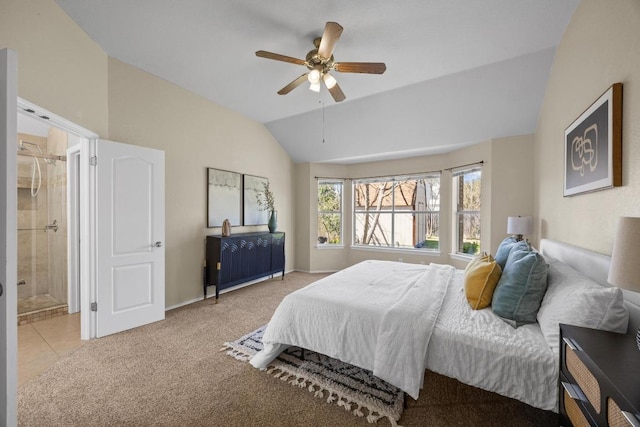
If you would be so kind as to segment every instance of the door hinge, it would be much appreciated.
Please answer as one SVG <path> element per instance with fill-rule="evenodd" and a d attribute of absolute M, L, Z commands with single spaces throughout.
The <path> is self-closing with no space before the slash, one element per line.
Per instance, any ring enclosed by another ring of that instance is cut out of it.
<path fill-rule="evenodd" d="M 92 311 L 97 312 L 97 302 L 92 302 L 90 306 L 90 310 Z"/>
<path fill-rule="evenodd" d="M 90 157 L 90 165 L 95 166 L 97 165 L 97 156 L 94 156 Z"/>

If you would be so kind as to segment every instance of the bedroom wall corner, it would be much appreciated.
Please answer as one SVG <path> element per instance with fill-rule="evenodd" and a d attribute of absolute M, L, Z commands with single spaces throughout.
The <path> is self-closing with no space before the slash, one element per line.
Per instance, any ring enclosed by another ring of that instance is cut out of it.
<path fill-rule="evenodd" d="M 496 139 L 492 140 L 491 159 L 491 215 L 490 252 L 494 254 L 502 240 L 508 236 L 507 229 L 508 216 L 534 216 L 534 166 L 533 162 L 534 142 L 534 135 L 524 135 Z M 531 239 L 534 235 L 524 236 Z"/>
<path fill-rule="evenodd" d="M 295 244 L 293 188 L 294 163 L 282 147 L 263 125 L 168 82 L 118 60 L 109 58 L 109 120 L 110 138 L 120 142 L 164 150 L 165 154 L 166 305 L 170 308 L 202 297 L 202 268 L 205 252 L 205 235 L 221 233 L 221 228 L 207 228 L 206 218 L 207 182 L 206 167 L 212 167 L 269 178 L 278 212 L 278 230 L 287 233 L 285 271 L 291 270 L 295 264 Z M 233 227 L 232 233 L 267 230 L 267 226 Z"/>
<path fill-rule="evenodd" d="M 310 170 L 310 163 L 300 163 L 294 165 L 294 182 L 293 180 L 295 207 L 295 221 L 296 237 L 295 246 L 297 250 L 296 259 L 294 268 L 299 271 L 311 272 L 311 244 L 310 240 L 311 232 L 311 222 L 310 218 L 312 209 L 311 202 L 311 184 L 312 178 Z"/>
<path fill-rule="evenodd" d="M 535 183 L 536 243 L 541 238 L 555 239 L 606 254 L 611 252 L 617 219 L 621 216 L 640 216 L 640 3 L 636 0 L 620 0 L 613 2 L 594 0 L 583 0 L 576 10 L 557 49 L 539 117 L 535 138 Z M 571 197 L 563 197 L 563 149 L 564 129 L 615 82 L 623 82 L 623 186 Z"/>

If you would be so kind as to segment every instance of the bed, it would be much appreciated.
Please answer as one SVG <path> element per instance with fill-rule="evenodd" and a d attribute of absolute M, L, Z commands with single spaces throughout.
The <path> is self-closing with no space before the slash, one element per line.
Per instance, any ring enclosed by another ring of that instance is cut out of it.
<path fill-rule="evenodd" d="M 271 319 L 263 337 L 264 349 L 249 362 L 257 368 L 264 368 L 288 346 L 296 346 L 321 353 L 368 370 L 416 399 L 423 384 L 425 368 L 456 379 L 464 383 L 516 399 L 538 408 L 557 411 L 558 347 L 557 324 L 566 323 L 617 331 L 635 330 L 640 322 L 640 297 L 622 291 L 607 286 L 609 257 L 559 242 L 543 239 L 539 251 L 548 267 L 548 286 L 537 315 L 539 320 L 516 328 L 497 315 L 492 308 L 473 310 L 467 300 L 463 283 L 465 271 L 442 265 L 420 265 L 381 261 L 365 261 L 320 280 L 285 297 Z M 599 310 L 602 305 L 615 306 L 614 310 Z M 606 319 L 596 318 L 601 311 Z M 591 314 L 583 318 L 584 311 Z"/>

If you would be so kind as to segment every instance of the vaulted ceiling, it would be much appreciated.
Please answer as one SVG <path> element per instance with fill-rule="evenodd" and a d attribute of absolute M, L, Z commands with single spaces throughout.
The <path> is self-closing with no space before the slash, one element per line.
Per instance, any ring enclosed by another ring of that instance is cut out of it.
<path fill-rule="evenodd" d="M 534 133 L 556 46 L 580 0 L 383 0 L 351 1 L 317 0 L 312 2 L 281 0 L 276 2 L 203 0 L 56 0 L 59 4 L 109 55 L 194 92 L 214 102 L 265 124 L 269 130 L 296 162 L 329 162 L 348 163 L 444 152 L 491 138 Z M 385 62 L 388 70 L 382 75 L 334 73 L 347 99 L 336 104 L 324 86 L 319 94 L 311 91 L 305 83 L 283 97 L 276 92 L 306 71 L 304 66 L 256 57 L 255 51 L 264 50 L 302 59 L 313 46 L 313 39 L 322 35 L 326 21 L 335 21 L 345 27 L 334 51 L 335 61 Z"/>

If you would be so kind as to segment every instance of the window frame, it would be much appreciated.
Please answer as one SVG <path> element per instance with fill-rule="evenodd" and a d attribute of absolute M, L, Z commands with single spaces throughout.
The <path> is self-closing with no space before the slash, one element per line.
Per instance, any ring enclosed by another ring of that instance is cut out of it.
<path fill-rule="evenodd" d="M 481 245 L 482 237 L 481 217 L 482 207 L 482 163 L 479 163 L 459 168 L 452 170 L 452 245 L 453 249 L 452 254 L 461 257 L 469 258 L 480 253 L 482 249 Z M 479 201 L 480 205 L 478 210 L 461 210 L 461 183 L 464 184 L 464 176 L 473 173 L 479 173 L 480 187 L 480 192 Z M 477 214 L 479 231 L 477 252 L 469 253 L 464 252 L 464 234 L 461 237 L 460 222 L 460 216 Z M 463 247 L 460 249 L 460 243 L 462 243 Z"/>
<path fill-rule="evenodd" d="M 439 254 L 442 249 L 440 227 L 440 221 L 442 210 L 440 193 L 442 176 L 441 171 L 436 171 L 421 174 L 401 175 L 354 179 L 352 181 L 352 209 L 351 213 L 352 219 L 351 247 L 355 249 L 412 253 L 418 252 L 422 253 Z M 357 195 L 356 186 L 369 183 L 385 183 L 394 183 L 392 187 L 392 193 L 387 196 L 382 196 L 391 198 L 391 206 L 375 211 L 385 215 L 390 215 L 390 245 L 380 245 L 356 243 L 357 221 L 357 215 L 368 212 L 362 208 L 358 209 L 358 205 L 356 199 Z M 411 214 L 414 219 L 418 215 L 435 215 L 438 226 L 438 247 L 434 248 L 422 247 L 396 246 L 394 242 L 396 241 L 396 215 L 406 215 Z M 425 210 L 409 209 L 396 209 L 396 200 L 395 192 L 397 187 L 395 183 L 413 180 L 428 180 L 436 178 L 438 182 L 438 187 L 437 210 L 427 210 L 425 205 Z"/>
<path fill-rule="evenodd" d="M 315 244 L 317 248 L 340 248 L 344 247 L 344 199 L 345 179 L 319 178 L 317 180 L 317 188 L 316 190 L 317 204 L 316 233 L 317 235 L 320 227 L 320 219 L 322 214 L 338 214 L 340 218 L 340 230 L 339 235 L 340 243 L 331 243 L 327 242 L 321 243 L 319 240 L 320 236 L 317 236 Z M 340 211 L 328 210 L 320 210 L 320 186 L 324 184 L 338 184 L 341 186 L 340 197 Z"/>

